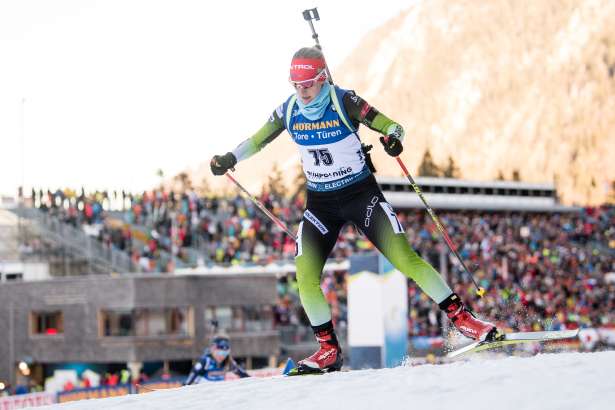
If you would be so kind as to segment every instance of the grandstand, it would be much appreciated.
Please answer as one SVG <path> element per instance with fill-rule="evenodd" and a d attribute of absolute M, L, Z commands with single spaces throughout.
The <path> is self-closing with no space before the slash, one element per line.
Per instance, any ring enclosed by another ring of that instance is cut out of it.
<path fill-rule="evenodd" d="M 3 353 L 15 365 L 24 358 L 30 362 L 40 383 L 43 376 L 77 361 L 98 369 L 117 369 L 140 362 L 149 372 L 153 363 L 182 375 L 209 335 L 206 324 L 215 311 L 225 312 L 222 321 L 238 342 L 238 355 L 253 367 L 268 365 L 288 355 L 299 357 L 313 350 L 313 339 L 297 296 L 293 261 L 294 244 L 248 201 L 240 197 L 200 197 L 192 192 L 176 193 L 156 191 L 118 196 L 103 193 L 77 194 L 68 190 L 34 194 L 23 202 L 29 205 L 1 211 L 10 228 L 5 235 L 3 300 L 13 301 L 0 307 L 0 323 L 12 331 L 1 344 L 14 347 Z M 482 286 L 488 289 L 487 296 L 473 305 L 484 315 L 494 318 L 502 328 L 525 330 L 579 326 L 596 331 L 590 349 L 607 348 L 614 341 L 609 330 L 615 324 L 615 207 L 583 208 L 563 206 L 558 201 L 554 185 L 495 181 L 490 183 L 447 179 L 421 178 L 417 180 Z M 457 293 L 471 295 L 471 283 L 443 245 L 432 221 L 428 218 L 410 184 L 399 178 L 378 178 L 386 197 L 392 202 L 413 246 L 446 276 Z M 372 245 L 351 225 L 341 232 L 338 244 L 324 270 L 323 289 L 330 303 L 342 344 L 346 344 L 347 309 L 345 280 L 349 267 L 348 256 L 375 251 Z M 412 282 L 408 286 L 410 355 L 442 354 L 445 323 L 436 307 Z M 105 334 L 111 323 L 121 323 L 107 314 L 118 307 L 133 314 L 148 309 L 183 309 L 185 332 L 179 335 Z M 265 192 L 259 197 L 275 215 L 296 228 L 304 206 L 301 198 L 281 198 Z M 268 340 L 266 354 L 258 356 L 252 347 L 240 341 L 254 339 L 252 312 L 243 317 L 251 324 L 243 328 L 233 325 L 237 314 L 258 305 L 258 326 Z M 64 334 L 33 334 L 33 323 L 61 324 Z M 253 278 L 260 277 L 263 297 L 249 307 L 244 289 L 254 293 Z M 18 370 L 4 366 L 0 379 L 15 383 L 24 378 Z M 8 270 L 32 270 L 33 263 L 43 264 L 44 275 L 11 275 Z M 206 282 L 223 280 L 234 284 L 208 294 Z M 116 198 L 114 210 L 106 198 Z M 49 313 L 41 323 L 37 315 Z M 573 348 L 589 349 L 578 342 Z M 75 329 L 91 329 L 83 334 Z"/>
<path fill-rule="evenodd" d="M 415 181 L 426 197 L 429 204 L 436 209 L 441 209 L 499 211 L 556 212 L 566 212 L 579 211 L 578 207 L 565 206 L 559 203 L 557 192 L 555 185 L 547 183 L 530 183 L 514 181 L 474 181 L 450 178 L 418 177 Z M 397 209 L 422 208 L 423 205 L 407 179 L 398 177 L 378 177 L 377 180 L 387 199 Z"/>

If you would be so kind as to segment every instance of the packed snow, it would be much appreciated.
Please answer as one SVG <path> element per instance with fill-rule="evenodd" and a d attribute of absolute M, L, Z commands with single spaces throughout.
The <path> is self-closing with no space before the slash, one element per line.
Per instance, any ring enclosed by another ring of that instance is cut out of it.
<path fill-rule="evenodd" d="M 488 410 L 567 409 L 615 409 L 615 351 L 610 352 L 545 354 L 532 357 L 513 357 L 497 358 L 475 355 L 468 361 L 461 361 L 443 365 L 403 366 L 391 369 L 368 370 L 343 372 L 320 376 L 257 378 L 197 385 L 143 394 L 96 400 L 88 400 L 44 407 L 44 409 L 78 410 L 87 409 L 129 409 L 144 410 L 161 409 L 170 410 L 233 409 L 294 410 L 326 408 L 347 409 L 415 409 L 419 410 L 458 409 Z"/>

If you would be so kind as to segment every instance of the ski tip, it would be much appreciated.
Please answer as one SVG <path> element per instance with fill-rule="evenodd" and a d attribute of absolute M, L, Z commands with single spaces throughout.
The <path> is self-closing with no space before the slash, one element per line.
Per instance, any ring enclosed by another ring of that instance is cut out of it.
<path fill-rule="evenodd" d="M 294 361 L 289 357 L 286 362 L 285 366 L 282 372 L 283 375 L 289 375 L 292 371 L 292 370 L 296 368 L 296 365 Z"/>

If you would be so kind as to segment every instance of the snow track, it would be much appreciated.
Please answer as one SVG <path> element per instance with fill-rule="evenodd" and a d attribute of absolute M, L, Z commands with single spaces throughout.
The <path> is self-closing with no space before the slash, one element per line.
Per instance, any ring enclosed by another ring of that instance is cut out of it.
<path fill-rule="evenodd" d="M 252 379 L 206 384 L 144 394 L 105 399 L 75 402 L 45 407 L 41 409 L 82 410 L 86 409 L 187 410 L 207 409 L 294 410 L 327 408 L 340 409 L 414 409 L 418 410 L 459 409 L 485 410 L 568 409 L 615 409 L 615 351 L 610 352 L 545 354 L 527 358 L 488 358 L 475 355 L 471 361 L 448 364 L 346 372 L 327 375 L 286 378 Z"/>

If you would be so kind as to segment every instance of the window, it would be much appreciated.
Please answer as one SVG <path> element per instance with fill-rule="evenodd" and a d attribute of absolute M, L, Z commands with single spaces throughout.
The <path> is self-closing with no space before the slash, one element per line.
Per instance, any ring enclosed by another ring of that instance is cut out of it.
<path fill-rule="evenodd" d="M 208 327 L 208 333 L 223 332 L 253 332 L 273 330 L 273 314 L 272 307 L 268 305 L 253 305 L 251 306 L 213 306 L 205 308 L 205 320 Z"/>
<path fill-rule="evenodd" d="M 242 307 L 243 325 L 246 331 L 250 332 L 253 331 L 261 331 L 272 330 L 273 326 L 273 314 L 270 306 L 248 306 Z"/>
<path fill-rule="evenodd" d="M 134 320 L 132 310 L 119 310 L 115 311 L 101 311 L 102 320 L 102 336 L 132 336 L 135 334 L 134 329 Z"/>
<path fill-rule="evenodd" d="M 232 321 L 232 317 L 233 313 L 231 307 L 222 307 L 220 306 L 216 307 L 212 306 L 205 309 L 205 319 L 208 333 L 214 333 L 217 331 L 228 331 L 234 328 Z"/>
<path fill-rule="evenodd" d="M 63 315 L 61 311 L 55 311 L 51 312 L 32 312 L 30 316 L 31 320 L 31 335 L 50 335 L 63 334 Z"/>
<path fill-rule="evenodd" d="M 181 335 L 185 336 L 189 335 L 189 331 L 188 320 L 189 312 L 187 308 L 180 308 L 175 307 L 171 308 L 158 308 L 138 309 L 137 328 L 140 330 L 138 335 L 154 336 L 177 335 Z"/>
<path fill-rule="evenodd" d="M 141 336 L 145 337 L 160 336 L 190 336 L 192 333 L 192 313 L 190 308 L 186 307 L 166 307 L 164 308 L 145 308 L 106 310 L 102 310 L 100 316 L 100 330 L 101 336 L 121 337 L 122 336 Z"/>

